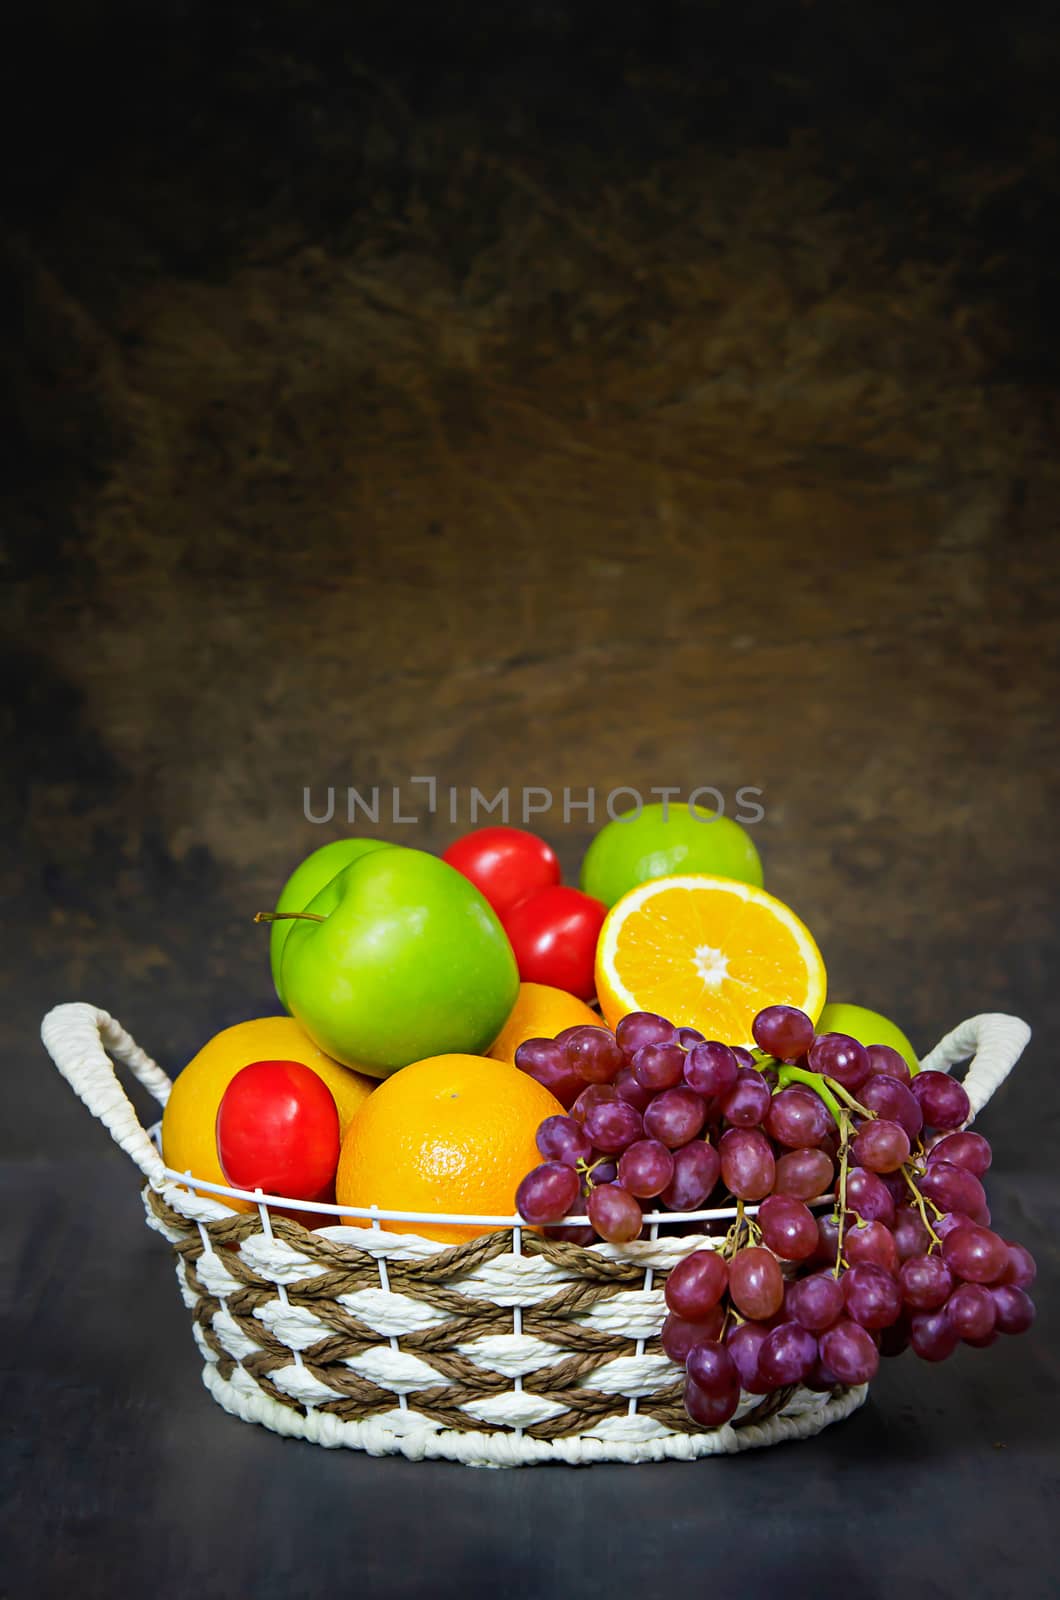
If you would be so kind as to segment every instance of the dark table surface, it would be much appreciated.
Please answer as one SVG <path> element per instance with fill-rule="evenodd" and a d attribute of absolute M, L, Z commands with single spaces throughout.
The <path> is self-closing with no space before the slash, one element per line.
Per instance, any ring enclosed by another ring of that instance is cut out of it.
<path fill-rule="evenodd" d="M 931 1367 L 907 1357 L 885 1364 L 864 1409 L 812 1440 L 700 1463 L 483 1470 L 326 1450 L 234 1420 L 217 1408 L 199 1382 L 200 1365 L 164 1243 L 142 1225 L 135 1170 L 121 1156 L 8 1165 L 2 1173 L 6 1273 L 11 1287 L 2 1414 L 9 1470 L 3 1592 L 14 1596 L 79 1594 L 90 1600 L 141 1589 L 161 1597 L 413 1596 L 490 1592 L 529 1597 L 699 1594 L 815 1597 L 839 1591 L 875 1597 L 1053 1597 L 1057 1583 L 1057 1295 L 1055 1187 L 1038 1179 L 993 1183 L 994 1215 L 1037 1253 L 1044 1269 L 1038 1323 L 1029 1335 Z"/>
<path fill-rule="evenodd" d="M 4 1509 L 0 1591 L 16 1600 L 53 1596 L 577 1596 L 1053 1596 L 1057 1591 L 1058 873 L 1060 638 L 1057 28 L 1047 9 L 1017 0 L 1000 14 L 752 0 L 738 7 L 557 1 L 521 8 L 375 3 L 350 7 L 48 1 L 13 73 L 27 97 L 0 255 L 4 343 L 3 626 L 0 1031 L 7 1094 L 0 1124 Z M 808 921 L 828 961 L 830 993 L 893 1015 L 922 1052 L 969 1013 L 1010 1010 L 1036 1030 L 1024 1062 L 986 1115 L 995 1217 L 1038 1254 L 1040 1319 L 1030 1334 L 932 1368 L 907 1357 L 884 1368 L 863 1411 L 810 1442 L 701 1464 L 482 1472 L 325 1452 L 231 1420 L 209 1400 L 164 1243 L 143 1228 L 135 1173 L 47 1066 L 36 1032 L 50 1004 L 84 998 L 111 1009 L 171 1072 L 223 1025 L 275 1010 L 257 911 L 307 851 L 346 830 L 304 820 L 304 788 L 398 786 L 419 773 L 458 791 L 460 816 L 366 830 L 437 850 L 468 825 L 469 789 L 546 784 L 558 802 L 540 822 L 572 880 L 591 831 L 583 813 L 562 817 L 562 788 L 760 786 L 766 884 Z"/>

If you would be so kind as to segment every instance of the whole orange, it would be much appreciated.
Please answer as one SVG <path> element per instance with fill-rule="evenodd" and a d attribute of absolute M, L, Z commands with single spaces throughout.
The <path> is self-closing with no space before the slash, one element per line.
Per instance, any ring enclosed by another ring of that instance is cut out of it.
<path fill-rule="evenodd" d="M 337 1204 L 404 1211 L 509 1215 L 515 1212 L 515 1192 L 524 1175 L 542 1160 L 535 1143 L 536 1130 L 545 1117 L 563 1114 L 564 1108 L 548 1090 L 512 1065 L 476 1055 L 448 1054 L 410 1064 L 382 1082 L 356 1113 L 344 1137 L 336 1179 Z M 451 1245 L 493 1231 L 490 1226 L 384 1221 L 387 1231 L 415 1233 Z M 368 1220 L 350 1217 L 349 1225 L 370 1226 Z"/>
<path fill-rule="evenodd" d="M 601 1016 L 580 999 L 569 992 L 546 985 L 525 982 L 520 984 L 518 999 L 504 1027 L 487 1054 L 492 1058 L 513 1063 L 518 1046 L 530 1038 L 553 1038 L 566 1028 L 582 1025 L 606 1026 Z"/>
<path fill-rule="evenodd" d="M 215 1127 L 219 1104 L 232 1078 L 246 1065 L 259 1060 L 292 1060 L 314 1069 L 332 1092 L 339 1114 L 340 1130 L 344 1132 L 357 1108 L 377 1086 L 377 1081 L 346 1068 L 321 1052 L 292 1017 L 272 1017 L 249 1020 L 229 1027 L 210 1039 L 176 1078 L 162 1118 L 162 1155 L 168 1167 L 216 1184 L 226 1183 L 217 1154 Z M 251 1210 L 249 1202 L 226 1200 L 234 1209 Z"/>

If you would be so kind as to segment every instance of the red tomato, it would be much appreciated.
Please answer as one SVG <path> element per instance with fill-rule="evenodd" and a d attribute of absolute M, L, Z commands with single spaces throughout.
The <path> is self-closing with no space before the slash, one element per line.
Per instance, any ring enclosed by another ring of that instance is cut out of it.
<path fill-rule="evenodd" d="M 543 839 L 527 831 L 505 826 L 493 826 L 480 829 L 457 840 L 444 853 L 442 858 L 474 883 L 501 919 L 521 901 L 542 889 L 560 882 L 561 871 L 557 855 Z"/>
<path fill-rule="evenodd" d="M 299 1062 L 268 1060 L 250 1064 L 234 1075 L 220 1102 L 215 1126 L 219 1159 L 227 1181 L 235 1188 L 254 1189 L 292 1199 L 323 1200 L 334 1180 L 340 1149 L 340 1127 L 336 1104 L 328 1087 L 312 1070 Z"/>
<path fill-rule="evenodd" d="M 604 904 L 578 890 L 556 884 L 542 889 L 517 905 L 502 921 L 516 956 L 521 979 L 566 990 L 585 1000 L 591 999 L 595 992 L 594 970 L 597 940 L 608 909 Z"/>

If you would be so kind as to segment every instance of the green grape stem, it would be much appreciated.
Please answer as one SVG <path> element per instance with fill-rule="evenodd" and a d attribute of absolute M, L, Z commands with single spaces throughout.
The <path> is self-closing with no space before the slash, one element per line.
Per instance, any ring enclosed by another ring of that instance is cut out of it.
<path fill-rule="evenodd" d="M 928 1216 L 925 1204 L 925 1198 L 937 1217 L 944 1215 L 930 1198 L 923 1195 L 919 1189 L 906 1162 L 901 1169 L 902 1175 L 912 1194 L 927 1232 L 933 1242 L 929 1249 L 942 1246 L 942 1241 L 935 1231 Z"/>
<path fill-rule="evenodd" d="M 780 1063 L 778 1067 L 778 1090 L 788 1086 L 792 1083 L 800 1083 L 808 1087 L 819 1096 L 828 1109 L 837 1125 L 841 1126 L 844 1112 L 832 1090 L 838 1090 L 839 1086 L 822 1075 L 793 1065 Z M 863 1110 L 855 1102 L 854 1109 Z"/>
<path fill-rule="evenodd" d="M 849 1144 L 851 1125 L 849 1114 L 842 1110 L 838 1119 L 840 1134 L 840 1170 L 838 1184 L 838 1223 L 836 1261 L 832 1274 L 837 1280 L 840 1276 L 843 1262 L 843 1246 L 847 1205 L 847 1187 Z"/>

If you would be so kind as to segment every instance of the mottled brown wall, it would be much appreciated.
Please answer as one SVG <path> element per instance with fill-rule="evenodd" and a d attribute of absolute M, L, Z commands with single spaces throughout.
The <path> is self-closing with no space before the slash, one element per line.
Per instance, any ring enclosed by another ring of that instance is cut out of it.
<path fill-rule="evenodd" d="M 435 74 L 385 40 L 339 57 L 323 31 L 293 48 L 269 35 L 234 65 L 178 19 L 156 83 L 126 83 L 72 182 L 68 152 L 45 145 L 4 252 L 5 281 L 28 308 L 10 363 L 14 392 L 6 622 L 10 825 L 4 1046 L 20 1071 L 42 1073 L 32 1028 L 47 1003 L 81 996 L 108 1006 L 174 1066 L 221 1024 L 272 1007 L 263 937 L 249 922 L 296 859 L 334 832 L 303 821 L 302 786 L 394 784 L 424 772 L 456 786 L 761 786 L 767 883 L 806 916 L 829 960 L 834 992 L 893 1012 L 923 1047 L 967 1013 L 997 1007 L 1055 1026 L 1057 745 L 1055 384 L 1042 322 L 1054 146 L 1034 108 L 1045 68 L 1017 61 L 1011 123 L 931 121 L 938 40 L 882 67 L 888 92 L 851 91 L 850 64 L 797 40 L 774 62 L 749 34 L 728 78 L 705 69 L 711 51 L 630 43 L 609 55 L 546 7 L 518 52 L 487 36 L 471 81 L 453 52 Z M 21 1152 L 82 1134 L 84 1115 L 49 1086 L 29 1094 L 4 1135 Z M 574 874 L 589 831 L 556 815 L 544 827 Z M 393 835 L 435 849 L 457 831 L 438 819 Z M 980 66 L 994 45 L 973 35 L 962 46 Z M 746 88 L 773 82 L 774 116 Z"/>

